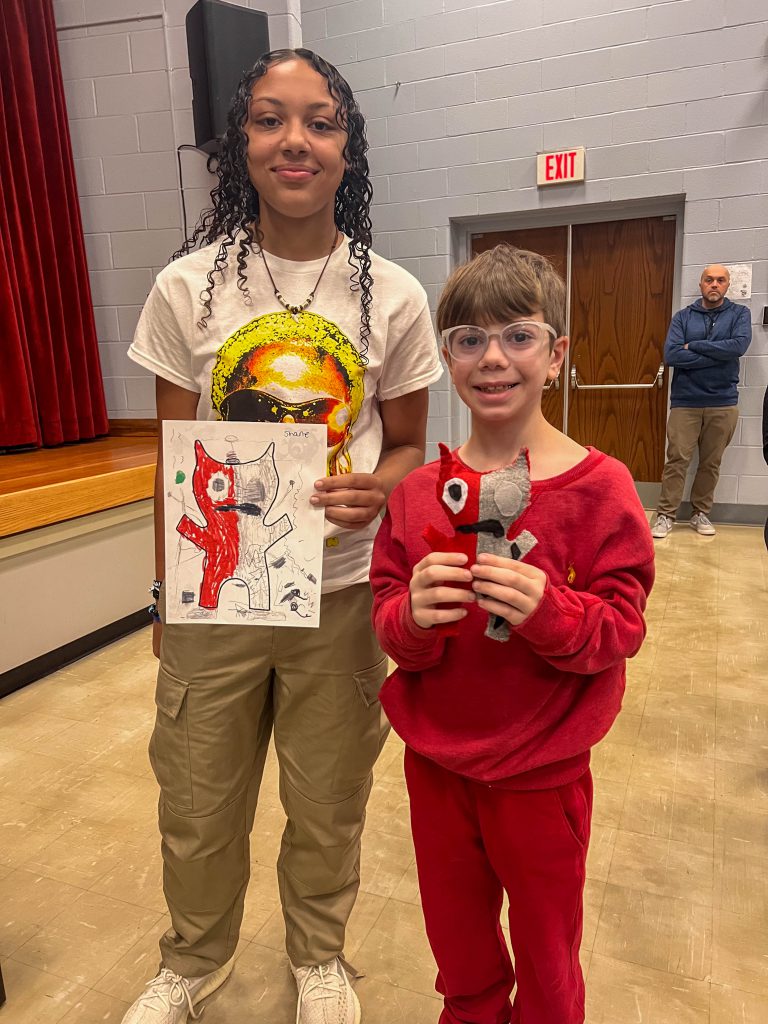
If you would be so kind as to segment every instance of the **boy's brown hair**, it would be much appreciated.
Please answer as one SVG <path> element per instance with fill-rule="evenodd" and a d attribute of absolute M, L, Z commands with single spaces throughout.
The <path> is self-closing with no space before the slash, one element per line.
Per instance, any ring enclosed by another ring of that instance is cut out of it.
<path fill-rule="evenodd" d="M 440 332 L 448 327 L 470 324 L 478 326 L 493 322 L 503 323 L 541 311 L 545 320 L 556 330 L 558 338 L 565 334 L 565 310 L 566 294 L 565 283 L 549 259 L 539 254 L 502 243 L 455 269 L 450 275 L 440 298 L 437 311 L 437 327 Z"/>

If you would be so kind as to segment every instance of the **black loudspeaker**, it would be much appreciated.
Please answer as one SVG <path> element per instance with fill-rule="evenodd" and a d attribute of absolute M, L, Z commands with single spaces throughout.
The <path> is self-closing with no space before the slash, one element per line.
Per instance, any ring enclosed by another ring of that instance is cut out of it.
<path fill-rule="evenodd" d="M 186 15 L 187 46 L 193 93 L 193 114 L 196 146 L 209 153 L 217 151 L 220 137 L 227 127 L 226 118 L 239 81 L 261 55 L 269 51 L 268 16 L 264 13 L 217 0 L 198 0 Z"/>

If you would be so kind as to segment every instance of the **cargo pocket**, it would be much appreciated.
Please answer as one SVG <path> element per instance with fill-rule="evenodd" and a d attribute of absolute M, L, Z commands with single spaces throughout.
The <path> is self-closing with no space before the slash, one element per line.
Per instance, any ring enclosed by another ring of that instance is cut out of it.
<path fill-rule="evenodd" d="M 388 664 L 387 658 L 383 657 L 381 661 L 372 667 L 355 672 L 353 676 L 357 690 L 366 707 L 370 707 L 378 702 L 379 693 L 387 676 Z"/>
<path fill-rule="evenodd" d="M 157 709 L 155 726 L 150 743 L 149 754 L 153 770 L 165 800 L 173 808 L 181 810 L 192 810 L 192 788 L 187 713 L 188 684 L 172 675 L 161 666 L 158 673 L 155 701 Z"/>

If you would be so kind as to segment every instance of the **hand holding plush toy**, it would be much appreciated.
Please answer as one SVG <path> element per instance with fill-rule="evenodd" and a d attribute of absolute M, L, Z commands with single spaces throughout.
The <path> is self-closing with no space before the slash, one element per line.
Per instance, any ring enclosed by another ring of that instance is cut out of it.
<path fill-rule="evenodd" d="M 467 588 L 471 585 L 473 577 L 467 566 L 468 560 L 467 555 L 459 552 L 432 552 L 414 566 L 410 586 L 411 611 L 413 619 L 420 628 L 426 629 L 441 625 L 449 634 L 457 631 L 451 626 L 465 617 L 468 611 L 462 605 L 475 601 L 475 594 Z"/>
<path fill-rule="evenodd" d="M 534 612 L 542 600 L 547 580 L 546 574 L 539 568 L 519 561 L 482 553 L 478 558 L 478 564 L 473 567 L 474 589 L 479 607 L 488 612 L 492 619 L 501 618 L 514 627 L 519 625 Z"/>
<path fill-rule="evenodd" d="M 517 625 L 530 615 L 540 603 L 546 582 L 546 573 L 521 561 L 538 542 L 527 529 L 515 535 L 515 526 L 529 506 L 531 485 L 527 450 L 522 450 L 513 464 L 502 469 L 484 473 L 472 470 L 455 458 L 448 448 L 440 444 L 441 462 L 437 485 L 437 497 L 446 510 L 455 530 L 454 535 L 443 534 L 430 525 L 423 533 L 433 552 L 415 566 L 411 583 L 411 604 L 415 621 L 426 628 L 438 624 L 448 635 L 457 633 L 456 623 L 467 614 L 464 608 L 435 608 L 439 603 L 476 601 L 490 614 L 486 635 L 502 642 L 509 638 L 509 624 Z M 462 588 L 470 591 L 469 596 L 462 596 Z"/>

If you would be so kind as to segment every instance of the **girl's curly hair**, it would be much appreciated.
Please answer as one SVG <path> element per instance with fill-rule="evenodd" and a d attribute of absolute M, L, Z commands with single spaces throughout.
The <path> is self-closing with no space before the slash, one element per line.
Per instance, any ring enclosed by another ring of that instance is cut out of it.
<path fill-rule="evenodd" d="M 222 138 L 219 151 L 209 158 L 209 169 L 217 173 L 218 183 L 211 191 L 212 207 L 203 212 L 191 235 L 171 259 L 176 259 L 203 245 L 222 239 L 213 266 L 206 276 L 208 284 L 199 297 L 205 311 L 197 325 L 204 329 L 212 313 L 212 299 L 217 274 L 221 278 L 228 263 L 229 251 L 240 236 L 237 254 L 237 287 L 250 303 L 246 271 L 248 257 L 254 244 L 259 242 L 259 196 L 250 180 L 246 163 L 247 137 L 244 129 L 253 85 L 275 64 L 302 59 L 327 80 L 329 93 L 337 104 L 336 121 L 348 135 L 344 151 L 346 168 L 335 198 L 334 218 L 337 228 L 350 238 L 351 290 L 361 290 L 361 319 L 360 338 L 363 358 L 368 348 L 372 294 L 371 258 L 372 230 L 370 215 L 372 191 L 369 175 L 365 121 L 349 85 L 334 66 L 312 51 L 303 48 L 274 50 L 263 55 L 239 83 L 228 117 L 228 126 Z"/>

